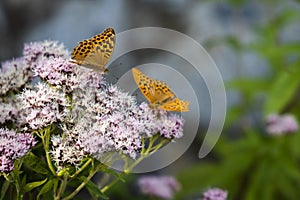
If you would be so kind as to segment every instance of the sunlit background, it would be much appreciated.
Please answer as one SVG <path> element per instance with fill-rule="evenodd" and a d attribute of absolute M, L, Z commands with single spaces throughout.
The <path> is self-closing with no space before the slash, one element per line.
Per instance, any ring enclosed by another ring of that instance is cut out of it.
<path fill-rule="evenodd" d="M 230 140 L 242 137 L 244 127 L 251 127 L 257 131 L 263 132 L 263 114 L 265 98 L 268 94 L 268 88 L 275 84 L 273 75 L 277 75 L 299 67 L 300 17 L 300 5 L 298 1 L 252 1 L 234 0 L 228 1 L 166 0 L 162 1 L 156 0 L 105 0 L 101 1 L 91 0 L 84 1 L 34 0 L 0 0 L 0 62 L 21 56 L 24 43 L 49 39 L 64 43 L 70 52 L 79 41 L 94 36 L 108 27 L 113 27 L 117 33 L 133 28 L 144 27 L 162 27 L 172 29 L 183 33 L 191 37 L 201 44 L 208 52 L 218 67 L 225 83 L 229 84 L 227 91 L 228 116 L 222 136 Z M 225 177 L 212 177 L 212 170 L 222 170 L 216 166 L 222 161 L 224 155 L 212 152 L 208 157 L 202 160 L 198 159 L 198 151 L 203 140 L 202 130 L 206 130 L 208 120 L 210 116 L 209 97 L 203 82 L 196 83 L 195 88 L 199 88 L 197 95 L 202 112 L 203 121 L 200 125 L 198 136 L 193 144 L 185 154 L 177 161 L 171 165 L 154 173 L 159 174 L 171 174 L 178 177 L 182 185 L 182 190 L 176 198 L 181 199 L 191 199 L 200 195 L 204 189 L 213 186 L 220 187 L 227 190 L 232 199 L 246 199 L 245 194 L 255 191 L 255 187 L 249 183 L 254 180 L 244 175 L 256 167 L 238 159 L 231 162 L 243 162 L 231 164 L 247 166 L 245 172 L 232 172 L 232 177 L 228 174 L 224 174 Z M 167 65 L 177 67 L 186 67 L 185 62 L 173 55 L 158 51 L 145 51 L 130 55 L 113 63 L 112 67 L 128 69 L 137 65 L 149 62 L 160 62 Z M 133 180 L 137 175 L 133 175 L 128 182 L 130 186 L 121 183 L 111 192 L 112 199 L 124 197 L 130 198 L 130 192 L 138 193 Z M 290 106 L 298 105 L 292 109 L 287 106 L 276 111 L 283 112 L 290 112 L 299 117 L 299 112 L 294 111 L 298 108 L 299 91 L 298 96 Z M 273 176 L 266 175 L 265 179 L 258 182 L 272 184 Z M 194 77 L 190 73 L 188 78 L 193 82 Z M 287 197 L 284 191 L 278 197 Z M 199 172 L 198 176 L 193 177 L 191 173 Z M 300 186 L 300 180 L 296 180 L 296 186 Z M 116 78 L 116 82 L 121 75 L 117 73 Z M 242 80 L 242 82 L 230 82 L 236 80 Z M 239 191 L 243 185 L 245 191 Z M 290 200 L 294 197 L 291 193 Z M 251 195 L 246 197 L 251 200 Z"/>

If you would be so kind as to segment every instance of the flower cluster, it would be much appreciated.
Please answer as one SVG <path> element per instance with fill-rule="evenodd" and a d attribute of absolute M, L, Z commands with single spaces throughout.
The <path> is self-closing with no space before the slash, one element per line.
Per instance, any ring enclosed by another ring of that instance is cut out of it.
<path fill-rule="evenodd" d="M 36 144 L 36 142 L 34 138 L 31 134 L 27 133 L 24 134 L 20 133 L 17 134 L 13 131 L 1 128 L 0 131 L 0 155 L 1 153 L 0 160 L 0 172 L 9 172 L 13 170 L 14 169 L 14 165 L 13 161 L 25 155 L 30 149 L 32 147 Z"/>
<path fill-rule="evenodd" d="M 77 167 L 83 157 L 88 155 L 98 159 L 102 159 L 103 155 L 108 152 L 121 152 L 133 158 L 135 158 L 141 147 L 143 138 L 151 137 L 159 132 L 165 137 L 169 139 L 178 138 L 182 136 L 183 118 L 174 115 L 168 116 L 166 112 L 161 112 L 158 119 L 157 111 L 152 109 L 145 103 L 137 105 L 134 97 L 122 91 L 115 86 L 107 86 L 100 91 L 96 91 L 88 88 L 80 93 L 73 93 L 73 102 L 76 102 L 72 110 L 72 115 L 76 116 L 74 125 L 69 129 L 64 130 L 65 134 L 65 138 L 55 136 L 55 148 L 50 152 L 58 168 L 62 168 L 67 164 L 73 164 Z M 62 155 L 69 155 L 72 148 L 75 156 L 69 157 L 65 157 Z"/>
<path fill-rule="evenodd" d="M 59 45 L 58 42 L 52 41 L 46 41 L 42 42 L 38 42 L 26 44 L 24 48 L 24 55 L 25 59 L 30 65 L 35 76 L 40 78 L 51 85 L 61 90 L 66 93 L 69 93 L 79 88 L 86 89 L 81 87 L 92 87 L 99 88 L 102 80 L 102 76 L 97 72 L 79 66 L 68 61 L 68 56 L 69 54 L 62 44 Z"/>
<path fill-rule="evenodd" d="M 283 135 L 283 134 L 296 132 L 298 129 L 298 123 L 294 116 L 289 114 L 282 115 L 272 114 L 268 116 L 267 117 L 266 121 L 267 125 L 267 133 L 271 135 Z"/>
<path fill-rule="evenodd" d="M 146 195 L 158 197 L 164 199 L 172 199 L 174 195 L 174 192 L 178 191 L 180 188 L 180 186 L 176 179 L 171 176 L 142 176 L 138 181 L 138 185 L 140 189 L 141 192 Z"/>
<path fill-rule="evenodd" d="M 23 57 L 7 64 L 3 66 L 14 66 L 14 68 L 4 67 L 3 72 L 8 72 L 15 68 L 15 73 L 22 74 L 20 77 L 15 76 L 15 79 L 23 79 L 13 84 L 13 82 L 7 83 L 7 79 L 2 80 L 7 84 L 2 91 L 6 92 L 11 89 L 23 87 L 25 88 L 21 94 L 17 96 L 16 101 L 19 106 L 17 107 L 13 104 L 8 104 L 2 105 L 2 111 L 3 119 L 0 123 L 4 123 L 8 120 L 17 118 L 22 127 L 16 126 L 25 130 L 32 129 L 37 131 L 55 123 L 63 134 L 54 135 L 51 139 L 52 145 L 50 154 L 56 165 L 58 170 L 67 166 L 72 165 L 78 168 L 84 157 L 89 156 L 99 159 L 107 152 L 120 152 L 134 159 L 142 146 L 143 139 L 151 137 L 159 133 L 162 137 L 170 140 L 182 137 L 183 133 L 183 119 L 176 115 L 170 115 L 165 111 L 152 109 L 145 103 L 137 105 L 135 97 L 123 92 L 115 86 L 110 86 L 104 82 L 101 74 L 97 72 L 76 65 L 68 61 L 69 53 L 62 44 L 54 41 L 44 41 L 25 44 L 23 52 Z M 24 87 L 22 86 L 34 77 L 40 82 L 31 81 L 31 87 Z M 26 77 L 24 74 L 25 69 L 28 74 Z M 7 75 L 11 80 L 15 81 L 11 77 Z"/>
<path fill-rule="evenodd" d="M 174 124 L 181 120 L 174 116 L 168 118 L 167 113 L 161 114 L 162 122 L 161 123 L 154 111 L 144 104 L 136 105 L 136 99 L 128 94 L 121 91 L 116 86 L 109 86 L 100 92 L 96 93 L 95 103 L 86 105 L 88 116 L 88 120 L 92 122 L 86 130 L 90 130 L 81 135 L 88 148 L 89 146 L 89 152 L 96 157 L 99 158 L 103 152 L 112 151 L 118 151 L 122 150 L 123 152 L 133 158 L 135 158 L 137 152 L 141 147 L 141 142 L 144 137 L 154 135 L 162 130 L 169 133 L 168 137 L 173 138 L 181 133 L 176 132 L 176 130 L 182 131 L 182 129 L 175 127 L 171 127 L 162 123 L 167 121 Z M 174 133 L 174 137 L 170 135 Z"/>
<path fill-rule="evenodd" d="M 33 90 L 25 90 L 19 97 L 20 101 L 22 105 L 22 112 L 26 117 L 26 122 L 31 129 L 41 129 L 56 122 L 62 122 L 69 112 L 68 108 L 69 104 L 65 95 L 43 83 L 39 83 L 35 85 Z"/>
<path fill-rule="evenodd" d="M 184 122 L 183 118 L 179 117 L 179 116 L 174 114 L 169 116 L 167 115 L 166 111 L 164 111 L 164 115 L 159 115 L 162 117 L 159 119 L 160 125 L 159 130 L 158 130 L 162 137 L 169 139 L 174 139 L 181 138 L 183 135 L 183 126 Z"/>
<path fill-rule="evenodd" d="M 52 158 L 55 162 L 57 168 L 57 172 L 64 168 L 70 166 L 74 166 L 78 168 L 82 162 L 84 157 L 88 155 L 83 146 L 80 146 L 82 142 L 78 141 L 78 136 L 73 134 L 76 134 L 76 132 L 72 132 L 66 129 L 64 129 L 65 136 L 66 140 L 60 136 L 56 135 L 51 138 L 52 145 L 52 149 L 50 152 Z"/>
<path fill-rule="evenodd" d="M 8 121 L 12 120 L 16 118 L 18 112 L 14 105 L 11 103 L 0 103 L 0 124 L 3 124 Z"/>
<path fill-rule="evenodd" d="M 31 80 L 32 74 L 30 70 L 23 57 L 19 58 L 2 63 L 2 67 L 0 70 L 0 93 L 1 95 L 5 95 L 10 91 L 19 91 Z"/>
<path fill-rule="evenodd" d="M 226 200 L 227 198 L 227 191 L 225 191 L 219 188 L 211 188 L 209 189 L 202 194 L 202 200 Z"/>
<path fill-rule="evenodd" d="M 51 41 L 45 40 L 47 41 L 39 42 L 33 42 L 26 44 L 25 45 L 23 51 L 24 58 L 28 65 L 33 68 L 40 64 L 42 62 L 49 59 L 51 57 L 55 58 L 60 57 L 67 59 L 69 55 L 69 53 L 66 49 L 63 44 L 59 44 L 59 42 L 57 41 Z"/>
<path fill-rule="evenodd" d="M 124 158 L 128 171 L 144 158 L 154 152 L 167 142 L 183 136 L 183 119 L 176 115 L 170 115 L 165 111 L 151 108 L 145 103 L 138 105 L 135 97 L 121 91 L 118 87 L 110 85 L 103 81 L 102 73 L 85 68 L 69 62 L 69 53 L 62 44 L 54 41 L 45 41 L 25 44 L 22 57 L 2 64 L 0 79 L 0 126 L 12 127 L 23 132 L 19 133 L 5 129 L 0 129 L 0 174 L 5 175 L 13 170 L 13 175 L 19 175 L 22 170 L 22 159 L 18 160 L 28 152 L 36 144 L 36 140 L 28 131 L 35 133 L 41 140 L 41 145 L 36 146 L 38 154 L 32 156 L 40 159 L 41 163 L 35 161 L 34 166 L 47 164 L 54 177 L 64 175 L 67 179 L 60 180 L 62 186 L 66 186 L 82 171 L 87 172 L 88 170 L 99 171 L 103 164 L 113 164 L 116 158 L 112 154 L 116 153 Z M 174 192 L 179 190 L 179 185 L 173 177 L 162 177 L 151 181 L 148 193 L 168 199 L 172 198 Z M 60 187 L 59 191 L 53 191 L 58 198 L 64 195 L 64 188 Z M 84 185 L 88 183 L 91 177 L 83 175 Z M 25 180 L 22 173 L 15 183 L 19 186 L 18 180 Z M 131 167 L 127 158 L 136 159 Z M 160 192 L 155 192 L 155 185 L 159 186 Z M 44 148 L 45 154 L 40 154 L 40 148 Z M 78 192 L 79 186 L 70 196 Z M 98 160 L 101 162 L 94 162 L 93 158 Z M 141 156 L 137 155 L 141 152 Z"/>

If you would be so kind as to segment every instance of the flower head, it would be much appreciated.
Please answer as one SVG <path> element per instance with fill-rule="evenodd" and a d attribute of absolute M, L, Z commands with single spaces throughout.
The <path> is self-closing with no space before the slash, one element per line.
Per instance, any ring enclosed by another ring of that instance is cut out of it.
<path fill-rule="evenodd" d="M 27 44 L 25 45 L 23 54 L 25 59 L 32 70 L 35 76 L 40 78 L 58 89 L 60 89 L 64 92 L 69 93 L 81 87 L 93 85 L 99 87 L 99 82 L 102 81 L 102 75 L 94 71 L 89 70 L 72 63 L 68 59 L 68 52 L 63 45 L 55 41 L 46 41 L 42 42 L 38 42 Z"/>
<path fill-rule="evenodd" d="M 282 115 L 272 114 L 268 116 L 267 117 L 266 121 L 267 125 L 267 133 L 271 135 L 283 135 L 283 134 L 296 132 L 298 129 L 298 123 L 294 116 L 289 114 Z"/>
<path fill-rule="evenodd" d="M 65 167 L 70 166 L 75 166 L 77 169 L 82 162 L 84 157 L 88 156 L 87 152 L 85 150 L 80 144 L 81 144 L 76 135 L 73 135 L 77 133 L 75 132 L 71 132 L 64 128 L 65 137 L 64 137 L 57 135 L 52 136 L 51 140 L 52 144 L 52 150 L 50 150 L 50 154 L 55 162 L 58 171 L 59 171 Z"/>
<path fill-rule="evenodd" d="M 41 78 L 43 80 L 50 84 L 50 85 L 62 90 L 62 91 L 67 93 L 72 91 L 77 87 L 80 85 L 79 80 L 74 72 L 76 68 L 78 68 L 79 67 L 69 62 L 65 59 L 61 57 L 56 57 L 58 58 L 50 58 L 36 65 L 33 69 L 34 75 Z"/>
<path fill-rule="evenodd" d="M 6 122 L 14 119 L 15 118 L 16 118 L 18 111 L 15 106 L 11 103 L 6 103 L 2 102 L 4 103 L 0 103 L 0 124 L 4 124 Z"/>
<path fill-rule="evenodd" d="M 207 190 L 203 193 L 203 195 L 202 200 L 226 200 L 227 198 L 227 191 L 225 191 L 219 188 L 211 188 Z"/>
<path fill-rule="evenodd" d="M 30 149 L 32 147 L 36 144 L 36 142 L 34 138 L 31 134 L 27 133 L 18 133 L 18 134 L 13 131 L 6 129 L 4 129 L 0 128 L 0 154 L 1 152 L 0 161 L 0 172 L 7 172 L 12 171 L 14 166 L 13 161 L 25 155 Z"/>
<path fill-rule="evenodd" d="M 84 99 L 81 99 L 80 106 L 85 108 L 85 112 L 78 123 L 77 130 L 80 130 L 79 135 L 80 139 L 90 154 L 99 159 L 105 152 L 114 151 L 120 151 L 134 158 L 141 145 L 142 134 L 147 126 L 154 126 L 154 120 L 149 124 L 144 124 L 140 122 L 140 108 L 137 106 L 133 97 L 121 91 L 116 86 L 109 86 L 99 92 L 90 91 L 90 94 L 87 94 Z"/>
<path fill-rule="evenodd" d="M 164 199 L 172 199 L 174 195 L 174 192 L 178 191 L 180 188 L 180 186 L 176 179 L 171 176 L 142 176 L 138 181 L 138 185 L 142 193 L 146 195 L 155 196 Z"/>
<path fill-rule="evenodd" d="M 63 44 L 59 44 L 59 42 L 57 41 L 52 41 L 44 40 L 46 41 L 37 42 L 33 42 L 25 44 L 24 47 L 23 52 L 24 58 L 29 65 L 29 66 L 34 67 L 38 64 L 38 62 L 45 60 L 47 60 L 51 57 L 55 58 L 59 57 L 68 58 L 69 53 L 66 49 Z"/>
<path fill-rule="evenodd" d="M 73 98 L 72 102 L 75 102 L 72 108 L 72 117 L 73 125 L 63 128 L 65 135 L 64 139 L 55 136 L 54 140 L 56 145 L 51 153 L 57 165 L 61 167 L 70 164 L 77 166 L 84 156 L 91 156 L 100 160 L 106 152 L 120 152 L 134 159 L 141 148 L 143 138 L 151 137 L 161 131 L 164 137 L 171 138 L 177 138 L 182 135 L 182 127 L 183 119 L 172 115 L 168 116 L 166 112 L 160 113 L 160 119 L 157 118 L 156 110 L 151 109 L 148 105 L 144 103 L 137 105 L 134 97 L 122 91 L 115 86 L 102 87 L 100 91 L 92 87 L 88 87 L 73 93 Z M 64 155 L 73 155 L 68 158 Z"/>
<path fill-rule="evenodd" d="M 179 138 L 183 136 L 183 131 L 184 119 L 177 115 L 172 114 L 174 115 L 167 116 L 167 114 L 163 114 L 165 115 L 160 115 L 160 124 L 159 131 L 162 137 L 169 139 L 175 139 Z"/>
<path fill-rule="evenodd" d="M 22 106 L 22 112 L 26 117 L 26 121 L 32 129 L 38 129 L 43 128 L 55 122 L 59 122 L 63 121 L 69 111 L 68 108 L 69 104 L 65 96 L 65 94 L 61 93 L 54 89 L 43 83 L 38 83 L 34 88 L 34 90 L 26 90 L 19 96 Z"/>
<path fill-rule="evenodd" d="M 23 57 L 8 61 L 2 63 L 2 67 L 0 70 L 0 94 L 3 95 L 7 94 L 8 91 L 19 91 L 31 80 L 32 74 L 30 70 Z"/>

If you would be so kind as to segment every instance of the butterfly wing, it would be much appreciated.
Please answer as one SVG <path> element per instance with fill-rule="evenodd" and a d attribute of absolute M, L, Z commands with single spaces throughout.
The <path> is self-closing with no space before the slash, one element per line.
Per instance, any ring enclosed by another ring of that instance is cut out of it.
<path fill-rule="evenodd" d="M 77 46 L 75 47 L 74 48 L 71 57 L 71 62 L 75 63 L 79 65 L 83 65 L 82 64 L 86 57 L 91 51 L 94 47 L 94 45 L 88 40 L 84 40 L 80 42 L 79 42 Z"/>
<path fill-rule="evenodd" d="M 79 45 L 74 48 L 72 55 L 72 59 L 74 63 L 90 68 L 94 69 L 95 70 L 106 71 L 105 65 L 107 64 L 113 52 L 115 44 L 115 34 L 113 29 L 112 28 L 108 28 L 101 33 L 87 40 L 85 40 L 79 43 Z"/>
<path fill-rule="evenodd" d="M 154 80 L 152 85 L 151 88 L 152 90 L 153 88 L 153 104 L 156 106 L 161 105 L 165 102 L 169 101 L 175 97 L 175 95 L 170 89 L 166 83 L 158 80 Z"/>
<path fill-rule="evenodd" d="M 185 112 L 189 111 L 188 106 L 189 106 L 189 102 L 188 101 L 184 101 L 178 98 L 174 98 L 174 99 L 168 101 L 157 107 L 160 109 L 162 109 L 168 111 L 170 111 Z"/>
<path fill-rule="evenodd" d="M 159 105 L 168 100 L 174 98 L 175 95 L 164 82 L 150 78 L 137 69 L 133 67 L 132 72 L 133 76 L 136 83 L 138 87 L 142 93 L 147 99 L 150 103 L 151 105 L 155 106 Z"/>

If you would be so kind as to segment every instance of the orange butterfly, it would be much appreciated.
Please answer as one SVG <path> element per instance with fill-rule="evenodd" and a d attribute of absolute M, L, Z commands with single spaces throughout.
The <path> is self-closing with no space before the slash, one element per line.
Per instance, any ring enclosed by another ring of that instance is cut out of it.
<path fill-rule="evenodd" d="M 189 102 L 188 101 L 184 101 L 180 99 L 175 97 L 175 95 L 170 89 L 167 84 L 161 81 L 153 79 L 147 76 L 137 69 L 133 67 L 132 72 L 133 76 L 136 83 L 138 87 L 142 93 L 147 99 L 150 103 L 151 106 L 156 108 L 161 109 L 168 111 L 180 111 L 182 112 L 189 111 L 188 106 L 189 106 Z"/>
<path fill-rule="evenodd" d="M 108 28 L 101 33 L 89 39 L 84 40 L 78 43 L 78 44 L 73 50 L 71 58 L 71 62 L 75 63 L 82 66 L 103 72 L 107 72 L 107 68 L 105 66 L 108 62 L 113 52 L 115 44 L 115 33 L 113 28 Z"/>

